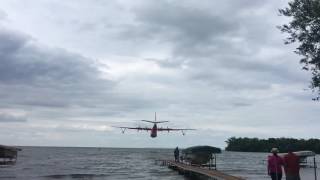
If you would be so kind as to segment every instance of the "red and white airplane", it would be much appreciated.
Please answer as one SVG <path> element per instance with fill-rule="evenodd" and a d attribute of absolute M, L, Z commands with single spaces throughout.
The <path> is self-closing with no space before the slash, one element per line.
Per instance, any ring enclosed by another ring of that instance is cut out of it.
<path fill-rule="evenodd" d="M 151 138 L 153 138 L 157 137 L 157 132 L 160 131 L 168 131 L 166 132 L 175 131 L 181 131 L 183 136 L 184 134 L 185 136 L 185 132 L 183 131 L 190 130 L 196 130 L 194 129 L 188 129 L 182 128 L 184 129 L 168 128 L 159 128 L 158 129 L 157 124 L 161 123 L 170 122 L 168 121 L 157 121 L 156 112 L 155 115 L 155 119 L 154 121 L 144 120 L 140 120 L 142 121 L 154 124 L 152 128 L 150 128 L 144 127 L 146 128 L 140 127 L 119 127 L 113 126 L 121 129 L 122 133 L 124 133 L 126 129 L 133 129 L 139 131 L 148 131 L 152 132 L 150 134 Z"/>

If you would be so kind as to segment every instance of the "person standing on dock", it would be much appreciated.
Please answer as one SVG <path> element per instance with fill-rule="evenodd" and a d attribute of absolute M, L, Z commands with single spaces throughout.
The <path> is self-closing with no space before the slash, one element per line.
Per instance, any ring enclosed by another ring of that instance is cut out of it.
<path fill-rule="evenodd" d="M 277 153 L 280 151 L 276 148 L 272 148 L 271 152 L 272 154 L 272 155 L 268 157 L 268 173 L 272 180 L 281 180 L 282 178 L 282 166 L 284 165 L 283 160 Z"/>
<path fill-rule="evenodd" d="M 300 180 L 300 176 L 299 172 L 300 168 L 299 162 L 299 158 L 295 153 L 294 155 L 293 150 L 291 146 L 289 145 L 287 148 L 288 154 L 285 155 L 283 159 L 284 161 L 284 168 L 286 176 L 286 180 Z"/>
<path fill-rule="evenodd" d="M 174 155 L 176 163 L 177 162 L 179 162 L 179 150 L 177 146 L 174 151 Z"/>

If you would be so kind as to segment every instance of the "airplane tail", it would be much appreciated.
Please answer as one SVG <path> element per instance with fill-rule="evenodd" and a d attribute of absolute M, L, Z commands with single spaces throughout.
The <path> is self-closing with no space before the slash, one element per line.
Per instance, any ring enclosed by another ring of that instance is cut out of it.
<path fill-rule="evenodd" d="M 168 121 L 157 121 L 157 116 L 155 111 L 155 120 L 154 121 L 144 120 L 140 120 L 142 121 L 156 124 L 161 123 L 170 122 Z"/>
<path fill-rule="evenodd" d="M 150 123 L 159 124 L 157 123 L 161 123 L 170 122 L 168 121 L 154 121 L 144 120 L 140 120 L 142 121 Z"/>

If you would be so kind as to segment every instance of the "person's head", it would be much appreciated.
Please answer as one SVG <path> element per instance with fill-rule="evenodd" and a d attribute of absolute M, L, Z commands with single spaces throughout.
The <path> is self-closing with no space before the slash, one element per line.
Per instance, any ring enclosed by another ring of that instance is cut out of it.
<path fill-rule="evenodd" d="M 289 153 L 293 152 L 293 148 L 292 145 L 288 145 L 286 148 L 287 152 Z"/>
<path fill-rule="evenodd" d="M 271 150 L 271 154 L 272 152 L 275 156 L 279 151 L 278 148 L 272 148 Z"/>

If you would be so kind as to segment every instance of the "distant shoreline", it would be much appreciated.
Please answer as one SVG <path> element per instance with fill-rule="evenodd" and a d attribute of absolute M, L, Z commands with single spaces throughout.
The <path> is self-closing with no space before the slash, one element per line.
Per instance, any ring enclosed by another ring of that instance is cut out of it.
<path fill-rule="evenodd" d="M 273 147 L 277 147 L 281 153 L 287 152 L 287 146 L 290 145 L 293 150 L 296 151 L 300 151 L 307 150 L 315 152 L 316 154 L 320 154 L 320 139 L 305 139 L 283 138 L 276 138 L 260 139 L 256 138 L 240 137 L 231 137 L 226 141 L 227 145 L 228 146 L 224 149 L 227 151 L 244 152 L 263 152 L 268 153 Z"/>

